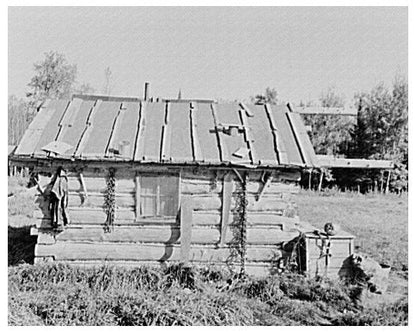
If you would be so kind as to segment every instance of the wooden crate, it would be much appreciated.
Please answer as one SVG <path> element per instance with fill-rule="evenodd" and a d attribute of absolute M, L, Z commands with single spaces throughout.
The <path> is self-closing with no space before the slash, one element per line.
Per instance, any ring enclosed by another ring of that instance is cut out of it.
<path fill-rule="evenodd" d="M 354 236 L 344 231 L 340 231 L 335 236 L 329 236 L 313 233 L 307 233 L 305 237 L 305 270 L 310 277 L 321 276 L 331 278 L 336 278 L 344 276 L 348 271 L 350 269 L 348 257 L 354 253 Z"/>

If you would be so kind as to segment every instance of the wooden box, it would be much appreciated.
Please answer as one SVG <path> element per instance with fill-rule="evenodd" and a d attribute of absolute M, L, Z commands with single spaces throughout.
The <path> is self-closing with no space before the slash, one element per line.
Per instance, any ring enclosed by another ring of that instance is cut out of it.
<path fill-rule="evenodd" d="M 328 236 L 324 234 L 312 233 L 307 233 L 305 237 L 305 269 L 307 274 L 311 277 L 320 276 L 334 279 L 345 275 L 348 273 L 349 265 L 348 257 L 354 253 L 354 236 L 344 231 L 339 231 L 335 236 Z"/>

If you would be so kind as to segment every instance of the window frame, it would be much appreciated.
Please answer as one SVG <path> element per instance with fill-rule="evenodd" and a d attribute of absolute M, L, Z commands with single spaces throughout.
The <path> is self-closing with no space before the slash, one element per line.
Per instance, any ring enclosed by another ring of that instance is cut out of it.
<path fill-rule="evenodd" d="M 136 172 L 135 179 L 136 190 L 135 197 L 135 217 L 136 221 L 157 220 L 169 220 L 176 219 L 179 212 L 180 207 L 181 195 L 181 175 L 180 171 L 176 172 Z M 175 215 L 160 215 L 161 203 L 160 182 L 163 177 L 170 177 L 175 178 L 177 185 L 177 191 L 176 195 L 177 201 L 177 205 L 175 208 Z M 142 196 L 151 197 L 155 197 L 155 207 L 156 215 L 143 215 L 141 212 L 141 202 Z M 141 180 L 146 177 L 150 177 L 157 178 L 157 189 L 156 194 L 152 194 L 142 195 L 142 191 Z"/>

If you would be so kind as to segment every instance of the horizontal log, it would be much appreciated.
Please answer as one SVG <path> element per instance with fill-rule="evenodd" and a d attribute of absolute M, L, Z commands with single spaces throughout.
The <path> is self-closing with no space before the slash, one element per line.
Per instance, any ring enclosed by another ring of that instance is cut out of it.
<path fill-rule="evenodd" d="M 207 225 L 216 226 L 220 227 L 221 218 L 221 214 L 219 210 L 217 211 L 193 211 L 193 219 L 192 221 L 193 225 Z"/>
<path fill-rule="evenodd" d="M 144 261 L 180 261 L 180 245 L 160 245 L 97 243 L 91 244 L 87 243 L 65 242 L 58 242 L 51 245 L 43 244 L 37 244 L 35 248 L 35 257 L 52 256 L 57 260 L 109 260 Z M 239 262 L 239 257 L 237 252 L 233 249 L 229 247 L 217 248 L 214 246 L 191 246 L 189 257 L 191 262 L 224 262 L 228 261 Z M 276 261 L 282 254 L 279 248 L 272 247 L 247 247 L 247 260 L 252 262 L 256 261 L 268 262 Z"/>
<path fill-rule="evenodd" d="M 282 200 L 273 196 L 264 196 L 261 200 L 257 201 L 255 195 L 247 195 L 247 199 L 248 203 L 247 208 L 248 211 L 279 211 L 283 212 L 288 206 L 288 202 Z M 211 195 L 200 195 L 192 197 L 192 205 L 194 210 L 219 210 L 222 205 L 222 195 L 213 194 Z M 235 194 L 231 203 L 231 209 L 236 209 L 236 203 Z"/>
<path fill-rule="evenodd" d="M 194 179 L 190 178 L 182 178 L 181 180 L 182 194 L 199 194 L 218 193 L 222 193 L 222 183 L 220 180 L 213 178 L 207 178 L 203 179 L 197 178 Z M 285 183 L 278 181 L 274 181 L 269 184 L 264 193 L 264 194 L 293 193 L 295 194 L 299 192 L 300 188 L 297 184 L 293 183 Z M 263 182 L 259 181 L 248 181 L 246 187 L 248 193 L 253 194 L 258 194 L 259 190 L 263 187 Z M 238 182 L 237 178 L 234 182 Z"/>
<path fill-rule="evenodd" d="M 102 225 L 106 223 L 107 215 L 104 209 L 87 207 L 72 207 L 68 209 L 68 214 L 71 225 Z M 139 225 L 156 224 L 154 225 L 163 224 L 177 224 L 178 220 L 174 217 L 148 218 L 141 218 L 138 220 L 135 219 L 135 211 L 128 209 L 117 209 L 115 217 L 114 225 Z M 50 220 L 49 213 L 43 213 L 42 211 L 36 210 L 34 212 L 34 216 L 38 221 L 37 227 L 42 227 L 46 228 L 50 227 Z"/>
<path fill-rule="evenodd" d="M 87 198 L 83 193 L 69 193 L 68 206 L 71 207 L 78 207 L 82 206 L 93 207 L 103 207 L 105 203 L 105 194 L 100 194 L 92 193 L 94 194 L 89 193 Z M 134 208 L 135 204 L 135 198 L 133 194 L 116 194 L 115 199 L 116 207 L 130 208 Z"/>
<path fill-rule="evenodd" d="M 93 177 L 87 176 L 86 177 L 84 173 L 84 180 L 87 191 L 88 194 L 93 193 L 101 193 L 103 194 L 107 192 L 107 180 L 105 176 L 101 177 L 95 176 Z M 117 178 L 116 176 L 115 187 L 116 193 L 135 193 L 135 187 L 134 178 Z M 83 189 L 78 177 L 79 176 L 68 177 L 68 190 L 71 192 L 83 192 Z"/>
<path fill-rule="evenodd" d="M 181 193 L 186 195 L 187 194 L 207 194 L 214 193 L 218 194 L 222 192 L 222 182 L 220 181 L 214 182 L 216 181 L 204 180 L 186 180 L 182 179 L 181 184 Z"/>
<path fill-rule="evenodd" d="M 257 212 L 249 211 L 247 214 L 247 226 L 257 225 L 272 226 L 281 225 L 284 230 L 288 230 L 293 228 L 297 226 L 297 224 L 301 224 L 298 216 L 292 218 L 286 217 L 272 211 L 261 212 Z M 193 211 L 193 225 L 215 225 L 219 226 L 221 223 L 221 216 L 220 211 L 205 211 L 202 210 L 198 211 Z M 231 219 L 235 218 L 232 214 Z"/>
<path fill-rule="evenodd" d="M 107 216 L 106 212 L 102 209 L 84 208 L 69 208 L 68 213 L 71 224 L 86 223 L 93 223 L 102 224 L 106 222 Z M 131 209 L 116 209 L 115 214 L 115 223 L 119 222 L 130 221 L 135 221 L 135 211 Z"/>
<path fill-rule="evenodd" d="M 71 226 L 59 233 L 54 232 L 50 230 L 39 230 L 38 243 L 49 244 L 61 241 L 71 241 L 96 243 L 107 242 L 132 243 L 148 243 L 173 244 L 181 242 L 181 234 L 179 226 L 167 226 L 132 226 L 122 227 L 116 226 L 109 232 L 105 232 L 103 227 L 81 227 Z M 291 240 L 297 236 L 299 232 L 287 232 L 283 231 L 278 227 L 273 228 L 267 227 L 247 228 L 247 244 L 269 245 L 278 244 Z M 192 232 L 191 243 L 196 244 L 218 244 L 220 239 L 220 233 L 218 228 L 204 227 L 193 227 Z M 226 240 L 227 244 L 238 242 L 240 232 L 238 228 L 230 226 L 227 231 Z"/>
<path fill-rule="evenodd" d="M 58 242 L 53 245 L 45 245 L 37 244 L 35 248 L 35 256 L 54 256 L 56 260 L 78 260 L 82 259 L 101 260 L 124 260 L 157 261 L 180 260 L 180 246 L 167 245 L 167 246 L 128 244 L 114 244 L 110 243 L 100 244 L 96 243 L 92 244 L 68 242 Z M 225 261 L 230 258 L 231 254 L 229 248 L 224 248 L 216 249 L 213 247 L 191 247 L 189 255 L 190 261 L 201 261 L 206 262 Z"/>
<path fill-rule="evenodd" d="M 263 196 L 258 202 L 254 196 L 252 196 L 248 195 L 247 200 L 248 198 L 248 203 L 247 210 L 250 211 L 280 211 L 284 212 L 287 208 L 288 206 L 288 202 L 283 200 L 277 199 L 275 197 Z"/>
<path fill-rule="evenodd" d="M 271 182 L 264 192 L 264 195 L 269 194 L 288 193 L 292 193 L 296 194 L 299 192 L 300 188 L 297 184 L 293 183 L 273 182 Z M 259 181 L 249 181 L 246 186 L 247 190 L 248 193 L 257 194 L 263 186 L 263 183 Z"/>

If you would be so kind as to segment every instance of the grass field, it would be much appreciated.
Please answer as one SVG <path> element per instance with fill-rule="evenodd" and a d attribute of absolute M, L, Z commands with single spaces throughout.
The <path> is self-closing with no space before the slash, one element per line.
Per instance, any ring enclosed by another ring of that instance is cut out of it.
<path fill-rule="evenodd" d="M 318 228 L 322 229 L 325 223 L 330 221 L 337 223 L 345 230 L 356 236 L 355 243 L 358 251 L 366 253 L 379 262 L 391 265 L 395 271 L 407 271 L 408 263 L 408 205 L 407 194 L 400 197 L 394 194 L 370 194 L 364 195 L 352 193 L 319 194 L 315 192 L 302 191 L 297 200 L 301 220 L 307 221 Z"/>
<path fill-rule="evenodd" d="M 327 221 L 336 222 L 355 235 L 359 251 L 392 266 L 389 289 L 383 300 L 363 307 L 356 301 L 358 290 L 356 286 L 325 280 L 311 280 L 291 273 L 257 279 L 246 278 L 241 279 L 224 271 L 204 267 L 185 269 L 178 265 L 158 269 L 145 267 L 133 269 L 105 267 L 94 269 L 81 269 L 59 264 L 41 265 L 21 264 L 33 262 L 33 249 L 35 241 L 29 234 L 29 226 L 35 222 L 31 217 L 34 206 L 30 199 L 33 192 L 29 193 L 22 187 L 23 181 L 9 178 L 9 192 L 15 193 L 9 200 L 9 325 L 16 325 L 406 325 L 408 320 L 407 283 L 407 198 L 388 195 L 365 196 L 353 194 L 319 194 L 312 192 L 302 192 L 298 198 L 300 218 L 321 229 Z"/>

